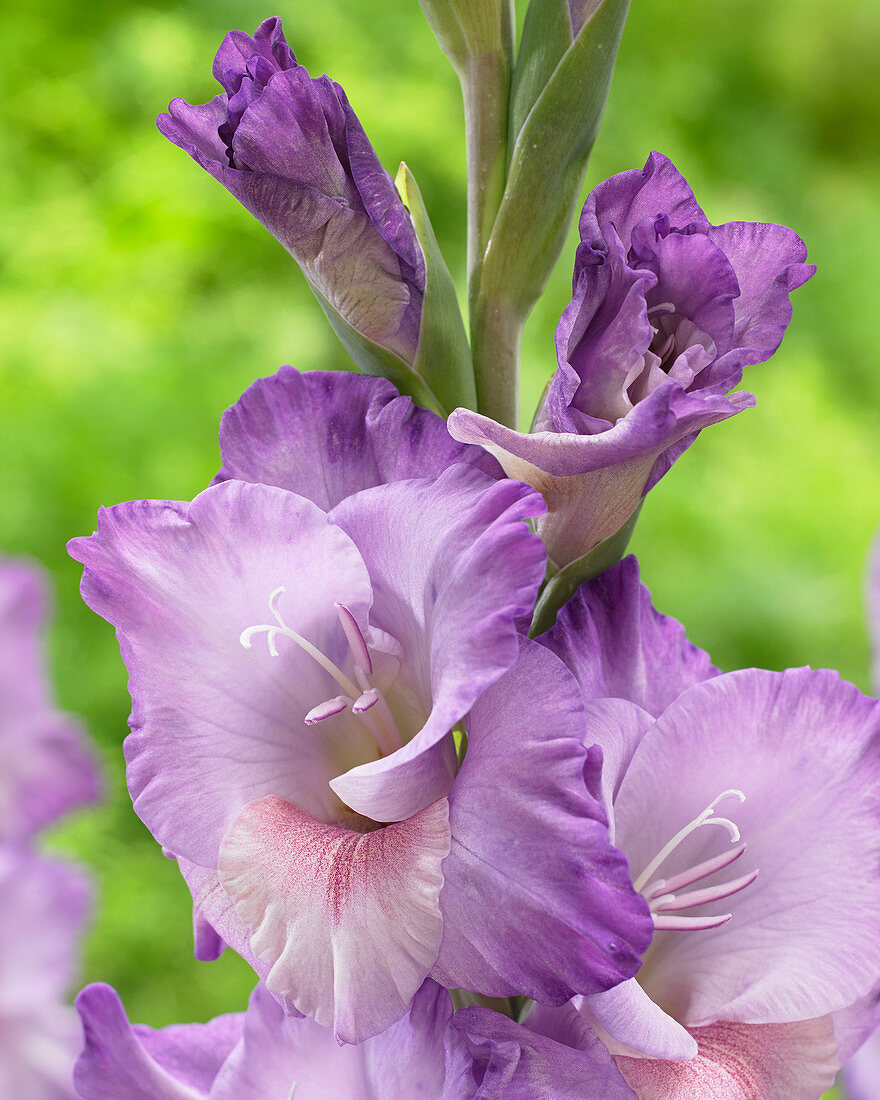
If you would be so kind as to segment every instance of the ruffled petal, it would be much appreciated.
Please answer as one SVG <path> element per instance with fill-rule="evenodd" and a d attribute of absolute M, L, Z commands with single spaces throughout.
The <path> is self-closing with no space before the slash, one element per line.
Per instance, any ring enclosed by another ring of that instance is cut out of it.
<path fill-rule="evenodd" d="M 302 374 L 286 365 L 274 376 L 256 381 L 222 417 L 220 435 L 223 464 L 217 480 L 235 479 L 278 486 L 305 497 L 327 511 L 361 489 L 410 478 L 435 478 L 453 462 L 464 461 L 482 465 L 488 461 L 480 449 L 463 446 L 451 438 L 441 417 L 416 406 L 384 379 L 343 372 L 313 372 Z"/>
<path fill-rule="evenodd" d="M 294 800 L 312 815 L 331 821 L 341 809 L 326 783 L 333 774 L 378 754 L 373 740 L 356 719 L 308 727 L 302 719 L 313 706 L 340 692 L 332 677 L 287 637 L 276 638 L 279 657 L 270 655 L 267 632 L 256 633 L 248 650 L 239 641 L 243 631 L 258 624 L 276 625 L 268 603 L 273 592 L 285 588 L 277 603 L 284 620 L 338 665 L 351 664 L 346 639 L 333 608 L 334 601 L 345 603 L 365 630 L 371 592 L 365 566 L 352 541 L 311 502 L 273 487 L 227 482 L 208 489 L 192 502 L 134 502 L 101 511 L 97 535 L 70 543 L 70 553 L 85 565 L 82 590 L 86 603 L 116 626 L 130 678 L 133 709 L 126 751 L 129 784 L 136 810 L 162 845 L 205 867 L 215 867 L 220 840 L 233 818 L 245 803 L 272 793 Z"/>
<path fill-rule="evenodd" d="M 611 1057 L 596 1036 L 579 1018 L 570 1004 L 559 1008 L 533 1010 L 523 1026 L 504 1016 L 484 1008 L 470 1007 L 455 1014 L 453 1025 L 461 1034 L 474 1061 L 472 1077 L 459 1095 L 469 1100 L 583 1100 L 587 1097 L 605 1100 L 633 1100 L 633 1093 L 624 1082 Z"/>
<path fill-rule="evenodd" d="M 530 613 L 545 570 L 545 552 L 540 540 L 529 532 L 525 521 L 544 511 L 540 497 L 523 485 L 511 480 L 494 481 L 465 464 L 455 464 L 433 481 L 397 482 L 352 495 L 334 509 L 330 518 L 354 539 L 369 569 L 374 598 L 370 624 L 396 638 L 402 649 L 400 683 L 421 710 L 423 725 L 401 750 L 336 777 L 330 784 L 345 804 L 376 821 L 393 821 L 405 818 L 447 793 L 457 767 L 451 730 L 484 691 L 515 663 L 518 652 L 517 621 Z"/>
<path fill-rule="evenodd" d="M 408 820 L 366 833 L 318 822 L 281 798 L 266 798 L 250 804 L 241 811 L 224 839 L 220 854 L 219 879 L 241 918 L 252 931 L 251 951 L 272 966 L 265 981 L 269 991 L 290 999 L 297 1009 L 333 1030 L 345 1042 L 357 1043 L 389 1026 L 407 1011 L 410 1001 L 434 964 L 443 931 L 438 898 L 444 881 L 440 866 L 449 850 L 448 805 L 443 799 Z"/>
<path fill-rule="evenodd" d="M 468 409 L 455 409 L 448 419 L 450 433 L 461 442 L 481 445 L 498 460 L 508 477 L 524 481 L 540 491 L 547 504 L 547 514 L 536 524 L 553 562 L 559 569 L 587 553 L 593 546 L 614 534 L 634 512 L 646 492 L 670 466 L 662 463 L 663 455 L 707 426 L 720 422 L 755 404 L 751 394 L 737 392 L 730 397 L 687 393 L 680 383 L 668 378 L 607 430 L 588 435 L 553 431 L 519 433 Z"/>
<path fill-rule="evenodd" d="M 444 868 L 446 883 L 441 900 L 444 917 L 444 940 L 435 973 L 443 983 L 499 997 L 523 993 L 541 1001 L 560 1004 L 577 992 L 599 992 L 634 974 L 653 931 L 644 900 L 633 892 L 624 856 L 609 843 L 606 813 L 585 778 L 585 768 L 594 770 L 584 751 L 585 716 L 575 682 L 556 657 L 524 638 L 518 664 L 478 700 L 467 720 L 468 750 L 450 794 L 452 847 Z"/>
<path fill-rule="evenodd" d="M 555 626 L 539 641 L 559 656 L 574 674 L 586 701 L 610 697 L 629 700 L 656 717 L 687 688 L 719 674 L 707 654 L 689 641 L 682 625 L 654 609 L 648 588 L 640 582 L 638 560 L 632 555 L 582 586 L 558 615 Z"/>
<path fill-rule="evenodd" d="M 732 796 L 717 808 L 717 816 L 733 820 L 746 847 L 739 871 L 721 870 L 702 884 L 706 887 L 758 869 L 758 878 L 735 896 L 701 906 L 696 915 L 733 914 L 722 926 L 696 932 L 660 931 L 655 936 L 639 979 L 655 1002 L 691 1029 L 722 1019 L 746 1023 L 781 1023 L 816 1017 L 846 1007 L 871 990 L 880 971 L 880 880 L 872 871 L 880 862 L 880 706 L 831 672 L 797 668 L 783 673 L 749 670 L 722 675 L 686 690 L 646 733 L 634 755 L 615 801 L 616 842 L 628 855 L 633 875 L 640 876 L 672 837 L 725 792 L 740 791 L 746 798 L 742 804 Z M 703 827 L 692 833 L 651 876 L 665 879 L 731 849 L 727 828 Z"/>
<path fill-rule="evenodd" d="M 616 1059 L 620 1072 L 639 1100 L 764 1100 L 814 1100 L 833 1084 L 837 1066 L 832 1029 L 827 1017 L 786 1024 L 753 1025 L 724 1023 L 693 1029 L 699 1048 L 696 1058 L 688 1062 L 622 1058 Z"/>
<path fill-rule="evenodd" d="M 87 986 L 77 997 L 76 1004 L 83 1025 L 85 1045 L 73 1073 L 78 1095 L 87 1100 L 191 1100 L 208 1096 L 219 1068 L 241 1037 L 245 1014 L 230 1014 L 218 1017 L 207 1024 L 175 1025 L 155 1031 L 149 1027 L 131 1025 L 116 991 L 107 985 L 98 983 Z"/>

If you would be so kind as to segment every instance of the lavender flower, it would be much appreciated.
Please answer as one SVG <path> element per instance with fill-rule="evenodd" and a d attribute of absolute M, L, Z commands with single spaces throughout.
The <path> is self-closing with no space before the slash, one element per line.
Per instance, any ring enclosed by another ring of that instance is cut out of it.
<path fill-rule="evenodd" d="M 355 1100 L 408 1100 L 416 1096 L 434 1100 L 456 1096 L 455 1081 L 468 1072 L 470 1061 L 457 1032 L 447 1027 L 453 1010 L 447 993 L 429 981 L 416 993 L 410 1013 L 383 1033 L 356 1047 L 338 1045 L 331 1032 L 307 1020 L 287 1017 L 261 984 L 254 989 L 247 1012 L 220 1016 L 206 1024 L 177 1025 L 158 1030 L 129 1024 L 120 1000 L 112 987 L 98 984 L 87 987 L 76 1000 L 87 1040 L 75 1070 L 75 1084 L 83 1100 L 209 1100 L 290 1100 L 322 1100 L 329 1096 Z"/>
<path fill-rule="evenodd" d="M 98 792 L 97 772 L 75 719 L 54 709 L 45 673 L 42 640 L 46 616 L 46 599 L 41 578 L 32 566 L 8 562 L 0 564 L 0 777 L 0 842 L 21 842 L 75 806 L 95 800 Z"/>
<path fill-rule="evenodd" d="M 358 334 L 410 364 L 415 360 L 419 344 L 425 286 L 425 260 L 408 212 L 379 160 L 341 88 L 325 76 L 312 80 L 286 43 L 279 19 L 266 19 L 251 38 L 240 30 L 228 33 L 216 55 L 213 72 L 224 91 L 209 103 L 196 107 L 176 98 L 158 121 L 159 129 L 229 190 L 269 230 L 296 260 L 331 320 L 337 315 Z"/>
<path fill-rule="evenodd" d="M 191 503 L 134 502 L 102 512 L 97 535 L 71 543 L 71 554 L 85 564 L 83 598 L 117 627 L 131 679 L 133 712 L 126 754 L 135 810 L 179 864 L 194 894 L 198 952 L 215 957 L 225 941 L 246 956 L 286 1009 L 312 1016 L 347 1041 L 367 1039 L 400 1018 L 427 975 L 491 995 L 525 994 L 550 1003 L 609 988 L 632 974 L 651 933 L 647 905 L 632 890 L 621 855 L 610 845 L 592 771 L 585 775 L 584 714 L 575 681 L 555 655 L 516 634 L 544 573 L 544 548 L 523 522 L 543 510 L 539 496 L 518 482 L 493 480 L 468 463 L 455 462 L 436 477 L 374 483 L 397 472 L 393 462 L 378 472 L 372 447 L 323 447 L 314 457 L 318 470 L 283 460 L 283 448 L 271 443 L 280 394 L 310 394 L 328 424 L 343 421 L 337 388 L 289 374 L 254 391 L 247 407 L 227 420 L 226 452 L 233 435 L 242 446 L 234 465 L 286 487 L 229 480 L 211 487 Z M 443 424 L 417 415 L 398 431 L 399 455 L 431 454 L 427 436 Z M 453 729 L 467 714 L 468 752 L 461 767 Z"/>
<path fill-rule="evenodd" d="M 72 978 L 79 937 L 88 906 L 88 886 L 80 874 L 63 864 L 33 854 L 23 847 L 7 844 L 0 846 L 0 1095 L 16 1100 L 68 1100 L 75 1096 L 71 1080 L 72 1067 L 80 1044 L 75 1012 L 62 1002 Z"/>
<path fill-rule="evenodd" d="M 875 774 L 880 766 L 880 706 L 830 672 L 796 669 L 780 673 L 752 670 L 716 675 L 691 648 L 669 644 L 673 624 L 655 620 L 638 645 L 624 645 L 634 617 L 627 615 L 616 637 L 612 620 L 598 621 L 593 609 L 608 609 L 600 591 L 637 585 L 637 573 L 624 562 L 609 583 L 591 584 L 576 614 L 564 613 L 544 641 L 560 654 L 591 695 L 597 682 L 595 669 L 613 668 L 618 698 L 586 699 L 589 735 L 603 757 L 602 789 L 613 841 L 627 855 L 635 886 L 650 907 L 655 933 L 637 977 L 601 994 L 576 998 L 568 1009 L 533 1011 L 526 1034 L 472 1010 L 463 1022 L 472 1051 L 481 1046 L 502 1066 L 522 1062 L 523 1070 L 510 1069 L 517 1086 L 504 1097 L 528 1096 L 540 1074 L 571 1074 L 581 1064 L 586 1081 L 612 1076 L 602 1095 L 655 1100 L 690 1100 L 693 1096 L 758 1097 L 815 1100 L 832 1082 L 841 1062 L 873 1025 L 880 966 L 880 885 L 875 872 L 880 852 L 880 805 Z M 641 703 L 658 696 L 644 682 L 658 675 L 679 685 L 658 718 L 622 696 L 634 693 Z M 654 640 L 666 667 L 644 658 Z M 515 1042 L 531 1052 L 526 1059 L 515 1058 Z M 641 602 L 634 591 L 620 602 L 631 607 Z M 614 654 L 612 666 L 603 658 L 601 647 Z"/>
<path fill-rule="evenodd" d="M 616 533 L 636 511 L 642 498 L 705 427 L 737 414 L 755 401 L 748 393 L 727 394 L 740 382 L 744 366 L 765 361 L 779 345 L 792 313 L 788 295 L 812 275 L 803 244 L 791 230 L 776 225 L 737 222 L 715 227 L 708 222 L 685 181 L 668 159 L 652 152 L 643 171 L 624 172 L 598 185 L 582 211 L 574 274 L 574 296 L 562 316 L 556 334 L 558 368 L 539 410 L 532 435 L 519 433 L 467 409 L 457 409 L 449 419 L 450 431 L 460 441 L 481 444 L 499 460 L 508 474 L 532 484 L 543 493 L 549 509 L 538 525 L 553 564 L 561 570 Z"/>

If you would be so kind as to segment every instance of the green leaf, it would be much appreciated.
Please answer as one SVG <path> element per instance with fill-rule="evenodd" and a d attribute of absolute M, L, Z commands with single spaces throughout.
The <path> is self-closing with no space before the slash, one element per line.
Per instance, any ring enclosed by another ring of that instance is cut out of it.
<path fill-rule="evenodd" d="M 413 366 L 408 364 L 394 353 L 370 340 L 349 324 L 327 300 L 323 295 L 312 286 L 313 291 L 335 333 L 361 371 L 370 375 L 388 378 L 400 392 L 411 397 L 416 404 L 429 409 L 443 416 L 447 415 L 438 397 Z"/>
<path fill-rule="evenodd" d="M 481 292 L 488 298 L 514 303 L 524 317 L 544 288 L 548 275 L 564 244 L 606 100 L 630 0 L 605 0 L 587 9 L 588 19 L 550 72 L 553 56 L 559 50 L 568 17 L 566 4 L 560 0 L 532 0 L 537 4 L 528 40 L 524 44 L 514 78 L 515 91 L 514 120 L 519 127 L 515 134 L 504 195 L 493 227 L 483 269 Z M 550 75 L 539 93 L 537 87 L 549 71 Z"/>
<path fill-rule="evenodd" d="M 573 595 L 581 584 L 597 576 L 621 560 L 631 537 L 641 509 L 641 504 L 617 531 L 582 557 L 570 563 L 548 579 L 537 601 L 529 633 L 530 637 L 536 637 L 553 627 L 558 612 Z"/>
<path fill-rule="evenodd" d="M 395 183 L 404 203 L 409 209 L 426 264 L 426 286 L 418 349 L 412 369 L 436 396 L 445 415 L 460 406 L 476 409 L 476 396 L 472 358 L 453 280 L 438 245 L 418 184 L 406 164 L 402 162 Z"/>

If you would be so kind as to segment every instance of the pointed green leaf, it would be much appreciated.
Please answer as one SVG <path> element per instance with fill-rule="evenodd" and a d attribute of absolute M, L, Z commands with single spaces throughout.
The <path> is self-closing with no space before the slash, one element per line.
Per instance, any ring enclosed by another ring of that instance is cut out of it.
<path fill-rule="evenodd" d="M 418 185 L 407 165 L 402 162 L 395 182 L 402 199 L 410 212 L 426 264 L 426 286 L 418 349 L 413 366 L 414 371 L 436 396 L 445 415 L 460 406 L 476 409 L 476 395 L 472 359 L 454 283 L 439 247 Z"/>

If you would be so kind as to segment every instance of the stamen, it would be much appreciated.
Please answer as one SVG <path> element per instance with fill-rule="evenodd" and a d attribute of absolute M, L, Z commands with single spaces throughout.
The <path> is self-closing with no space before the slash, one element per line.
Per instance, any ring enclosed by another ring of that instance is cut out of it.
<path fill-rule="evenodd" d="M 370 688 L 358 697 L 352 705 L 352 711 L 356 714 L 362 714 L 377 704 L 379 700 L 379 693 L 375 688 Z"/>
<path fill-rule="evenodd" d="M 673 911 L 697 907 L 732 896 L 749 886 L 757 877 L 759 871 L 755 871 L 729 882 L 679 895 L 671 894 L 664 895 L 650 904 L 653 911 L 660 912 Z"/>
<path fill-rule="evenodd" d="M 372 675 L 372 663 L 364 637 L 350 609 L 336 601 L 334 605 L 354 658 L 356 668 L 362 671 L 367 676 Z"/>
<path fill-rule="evenodd" d="M 334 603 L 354 660 L 356 684 L 332 660 L 305 638 L 286 624 L 277 606 L 280 596 L 286 592 L 285 587 L 281 586 L 271 592 L 269 605 L 277 625 L 261 624 L 246 628 L 240 635 L 240 644 L 247 649 L 251 649 L 253 636 L 262 632 L 266 632 L 268 649 L 271 656 L 278 657 L 276 640 L 279 635 L 289 638 L 331 675 L 345 693 L 319 704 L 307 713 L 304 720 L 307 724 L 313 725 L 340 713 L 350 705 L 353 713 L 360 718 L 376 742 L 382 755 L 389 755 L 402 746 L 403 741 L 391 711 L 380 690 L 371 685 L 368 678 L 373 672 L 372 661 L 363 634 L 350 610 L 339 602 Z M 373 707 L 377 708 L 374 715 L 367 714 Z"/>
<path fill-rule="evenodd" d="M 652 914 L 655 930 L 686 931 L 704 930 L 718 927 L 731 919 L 732 914 L 726 914 L 717 916 L 697 917 L 673 916 Z"/>
<path fill-rule="evenodd" d="M 675 313 L 676 309 L 675 303 L 667 302 L 662 302 L 646 310 L 649 317 L 653 314 L 658 313 Z"/>
<path fill-rule="evenodd" d="M 303 721 L 309 725 L 317 724 L 326 719 L 342 712 L 350 704 L 351 700 L 346 696 L 338 696 L 319 704 L 308 712 Z"/>
<path fill-rule="evenodd" d="M 643 896 L 650 901 L 662 894 L 673 893 L 728 866 L 741 857 L 746 850 L 746 846 L 743 842 L 738 847 L 711 859 L 705 861 L 667 880 L 660 879 L 649 885 L 643 892 Z"/>
<path fill-rule="evenodd" d="M 716 805 L 731 797 L 737 798 L 741 803 L 745 801 L 745 794 L 737 789 L 730 789 L 722 793 L 705 809 L 674 836 L 651 861 L 634 883 L 635 890 L 640 893 L 647 882 L 648 883 L 658 869 L 689 835 L 704 825 L 721 825 L 729 830 L 733 844 L 740 840 L 740 834 L 736 825 L 728 819 L 714 816 Z"/>

